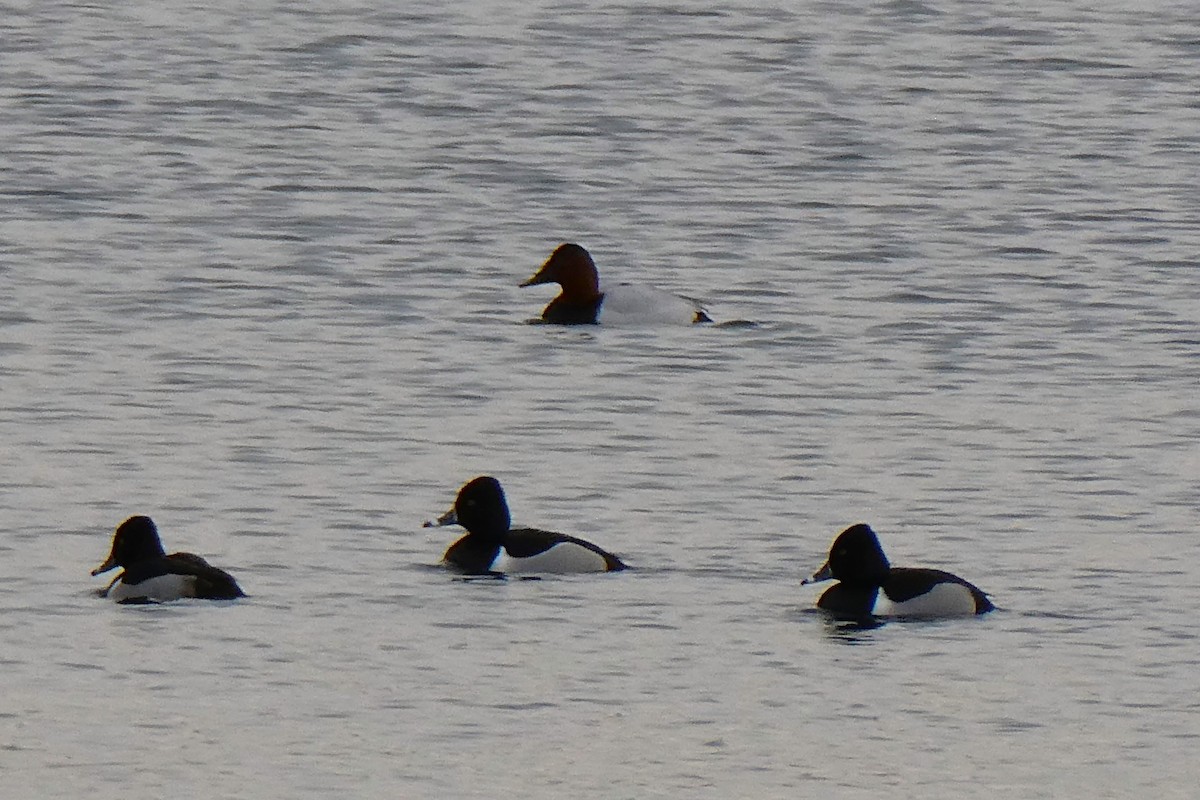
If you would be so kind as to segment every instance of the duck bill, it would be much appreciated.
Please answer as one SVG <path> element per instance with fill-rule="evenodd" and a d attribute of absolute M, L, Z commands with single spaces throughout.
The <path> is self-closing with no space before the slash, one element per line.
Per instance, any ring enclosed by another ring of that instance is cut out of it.
<path fill-rule="evenodd" d="M 545 277 L 542 271 L 541 270 L 519 285 L 519 289 L 530 286 L 537 285 L 549 282 Z"/>
<path fill-rule="evenodd" d="M 833 579 L 833 575 L 832 568 L 829 562 L 826 562 L 821 568 L 810 577 L 803 580 L 800 585 L 805 585 Z"/>
<path fill-rule="evenodd" d="M 117 567 L 115 555 L 110 555 L 106 561 L 91 571 L 91 576 L 96 576 L 108 571 Z"/>
<path fill-rule="evenodd" d="M 520 288 L 554 282 L 547 272 L 547 267 L 553 258 L 553 254 L 532 276 L 518 286 Z"/>
<path fill-rule="evenodd" d="M 429 520 L 424 523 L 423 527 L 441 527 L 459 524 L 456 513 L 453 507 L 442 515 L 434 520 Z"/>

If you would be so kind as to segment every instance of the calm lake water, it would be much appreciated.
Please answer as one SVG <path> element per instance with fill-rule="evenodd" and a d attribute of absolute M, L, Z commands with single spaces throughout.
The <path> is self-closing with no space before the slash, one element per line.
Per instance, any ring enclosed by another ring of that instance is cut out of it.
<path fill-rule="evenodd" d="M 896 2 L 690 5 L 619 3 L 167 3 L 5 3 L 0 135 L 0 603 L 0 797 L 462 798 L 1191 797 L 1197 784 L 1200 545 L 1200 28 L 1193 4 Z M 1001 610 L 981 619 L 844 631 L 811 610 L 817 592 L 800 586 L 844 526 L 870 521 L 895 564 L 947 567 L 988 590 Z M 465 583 L 436 566 L 456 531 L 422 528 L 470 477 L 488 473 L 505 483 L 516 522 L 577 533 L 617 552 L 636 568 L 624 574 Z M 589 247 L 603 274 L 704 298 L 715 320 L 752 320 L 755 327 L 572 329 L 528 325 L 553 292 L 517 287 L 562 240 Z M 94 597 L 113 526 L 135 512 L 154 516 L 168 548 L 194 550 L 233 572 L 251 597 L 237 603 L 117 607 Z"/>

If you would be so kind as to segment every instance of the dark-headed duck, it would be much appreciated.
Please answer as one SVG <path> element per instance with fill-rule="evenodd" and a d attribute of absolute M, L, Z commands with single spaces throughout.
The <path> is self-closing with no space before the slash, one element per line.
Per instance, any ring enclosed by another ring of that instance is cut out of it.
<path fill-rule="evenodd" d="M 490 476 L 481 476 L 470 481 L 461 488 L 451 509 L 436 520 L 424 524 L 428 527 L 459 524 L 468 532 L 448 549 L 442 559 L 446 564 L 468 575 L 520 573 L 565 573 L 614 571 L 626 569 L 626 565 L 616 556 L 589 542 L 566 534 L 531 528 L 511 528 L 509 509 L 499 481 Z"/>
<path fill-rule="evenodd" d="M 95 576 L 118 567 L 124 569 L 101 594 L 121 603 L 141 603 L 162 602 L 186 598 L 217 599 L 232 599 L 245 596 L 234 578 L 226 572 L 211 565 L 199 555 L 183 552 L 166 555 L 154 523 L 149 517 L 139 515 L 128 518 L 115 530 L 109 557 L 90 573 Z"/>
<path fill-rule="evenodd" d="M 863 620 L 879 616 L 933 618 L 982 614 L 993 610 L 994 606 L 980 589 L 958 576 L 937 569 L 892 567 L 885 555 L 875 533 L 868 525 L 859 523 L 846 529 L 833 541 L 826 564 L 803 583 L 812 583 L 835 578 L 839 582 L 826 590 L 818 600 L 817 606 L 842 619 Z"/>

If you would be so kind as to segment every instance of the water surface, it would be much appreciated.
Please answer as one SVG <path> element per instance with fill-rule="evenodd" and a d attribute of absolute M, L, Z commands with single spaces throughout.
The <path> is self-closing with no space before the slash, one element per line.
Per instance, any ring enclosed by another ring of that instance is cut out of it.
<path fill-rule="evenodd" d="M 4 691 L 0 709 L 0 795 L 158 797 L 202 788 L 219 797 L 792 797 L 806 795 L 1186 797 L 1197 780 L 1196 619 L 1200 329 L 1197 22 L 1186 3 L 1139 10 L 1116 4 L 805 3 L 800 5 L 437 4 L 71 4 L 6 7 L 0 202 L 0 527 Z M 989 590 L 1001 611 L 979 620 L 841 630 L 810 610 L 816 593 L 800 586 L 839 530 L 859 520 L 874 525 L 894 563 L 950 568 Z M 435 567 L 454 532 L 420 527 L 473 475 L 502 480 L 518 523 L 566 530 L 612 548 L 636 568 L 616 576 L 463 583 Z M 516 288 L 562 240 L 584 244 L 611 280 L 639 280 L 704 299 L 716 320 L 754 320 L 756 327 L 609 330 L 524 325 L 550 298 L 550 290 Z M 193 549 L 232 571 L 252 597 L 242 602 L 121 609 L 91 596 L 113 527 L 133 512 L 153 515 L 170 549 Z"/>

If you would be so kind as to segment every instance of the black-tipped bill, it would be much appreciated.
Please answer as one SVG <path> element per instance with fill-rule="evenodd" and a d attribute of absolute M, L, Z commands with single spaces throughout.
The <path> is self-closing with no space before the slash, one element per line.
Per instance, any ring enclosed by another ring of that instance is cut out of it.
<path fill-rule="evenodd" d="M 459 524 L 455 508 L 452 508 L 435 520 L 429 520 L 424 523 L 422 527 L 439 527 Z"/>
<path fill-rule="evenodd" d="M 802 580 L 801 585 L 806 585 L 832 579 L 834 577 L 831 565 L 828 561 L 821 568 L 810 577 Z"/>
<path fill-rule="evenodd" d="M 91 571 L 91 576 L 96 576 L 115 568 L 118 566 L 114 555 L 110 555 L 106 561 Z"/>

